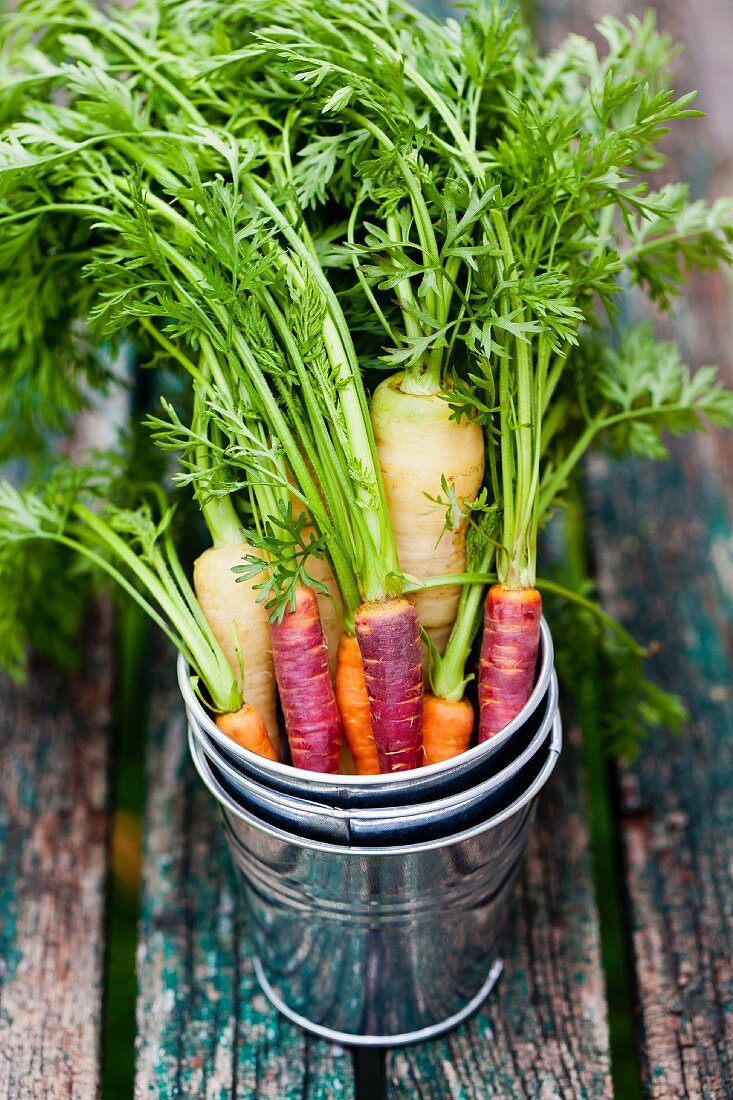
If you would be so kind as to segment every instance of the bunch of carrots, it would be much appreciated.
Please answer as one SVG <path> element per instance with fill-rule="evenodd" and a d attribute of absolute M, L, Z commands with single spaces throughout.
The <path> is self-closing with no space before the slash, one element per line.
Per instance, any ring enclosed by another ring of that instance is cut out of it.
<path fill-rule="evenodd" d="M 189 581 L 175 545 L 176 515 L 165 491 L 121 462 L 74 467 L 51 455 L 54 475 L 22 489 L 0 485 L 0 573 L 7 576 L 37 545 L 52 545 L 122 585 L 185 655 L 200 695 L 227 736 L 257 754 L 315 772 L 391 773 L 450 759 L 502 731 L 530 699 L 537 665 L 542 603 L 537 575 L 538 535 L 590 447 L 662 456 L 661 433 L 733 421 L 733 402 L 708 369 L 691 376 L 674 350 L 641 325 L 614 337 L 617 291 L 631 282 L 668 308 L 686 270 L 733 259 L 731 204 L 693 204 L 679 185 L 650 190 L 646 179 L 664 162 L 657 145 L 670 125 L 693 114 L 690 95 L 676 98 L 665 83 L 673 50 L 651 21 L 604 21 L 605 55 L 573 38 L 547 58 L 539 55 L 516 7 L 497 0 L 470 0 L 460 22 L 437 23 L 402 0 L 293 0 L 136 4 L 101 10 L 83 0 L 27 0 L 4 23 L 0 102 L 1 350 L 19 361 L 30 403 L 11 412 L 40 424 L 59 400 L 72 410 L 90 388 L 108 386 L 96 349 L 125 341 L 159 380 L 163 405 L 143 423 L 181 497 L 194 499 L 210 538 Z M 0 616 L 20 638 L 23 601 L 6 598 Z M 476 678 L 478 715 L 465 691 Z"/>

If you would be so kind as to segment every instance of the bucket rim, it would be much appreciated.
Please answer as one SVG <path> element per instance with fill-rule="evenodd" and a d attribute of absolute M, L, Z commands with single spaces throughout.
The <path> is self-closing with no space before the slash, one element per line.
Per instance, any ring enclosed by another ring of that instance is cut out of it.
<path fill-rule="evenodd" d="M 209 763 L 214 765 L 233 786 L 255 784 L 257 794 L 272 800 L 275 806 L 312 817 L 326 817 L 339 821 L 354 821 L 364 823 L 376 820 L 397 823 L 404 818 L 414 819 L 434 815 L 442 811 L 453 811 L 472 799 L 489 796 L 493 790 L 502 786 L 524 767 L 546 744 L 548 749 L 552 746 L 555 718 L 558 708 L 559 688 L 556 674 L 553 669 L 546 697 L 546 710 L 536 732 L 523 751 L 500 771 L 469 788 L 441 797 L 395 807 L 342 807 L 295 796 L 270 788 L 238 772 L 225 758 L 221 759 L 212 745 L 212 755 L 203 739 L 205 735 L 189 722 L 189 729 Z"/>
<path fill-rule="evenodd" d="M 540 664 L 538 674 L 530 697 L 518 715 L 497 734 L 481 744 L 475 745 L 453 759 L 415 769 L 376 775 L 348 775 L 314 772 L 267 759 L 241 746 L 222 733 L 206 711 L 191 685 L 188 666 L 183 654 L 179 653 L 177 664 L 177 680 L 187 710 L 201 728 L 230 755 L 255 768 L 286 780 L 298 779 L 306 790 L 310 784 L 366 790 L 384 788 L 404 782 L 407 777 L 420 775 L 421 779 L 436 777 L 480 763 L 482 757 L 488 758 L 510 739 L 536 709 L 547 690 L 554 667 L 554 648 L 548 624 L 542 616 L 540 627 Z"/>
<path fill-rule="evenodd" d="M 258 830 L 294 846 L 328 853 L 352 856 L 385 856 L 398 857 L 407 853 L 413 854 L 454 846 L 495 828 L 518 813 L 538 795 L 550 777 L 561 754 L 563 739 L 561 715 L 556 710 L 552 728 L 552 739 L 547 758 L 540 771 L 525 792 L 507 807 L 491 818 L 459 833 L 413 844 L 370 846 L 337 844 L 300 836 L 268 823 L 240 807 L 218 784 L 203 753 L 192 731 L 188 731 L 189 750 L 195 767 L 202 781 L 223 811 L 229 813 L 238 820 Z"/>
<path fill-rule="evenodd" d="M 357 1034 L 338 1031 L 314 1022 L 291 1008 L 277 992 L 267 977 L 259 956 L 254 956 L 253 963 L 254 972 L 262 990 L 273 1006 L 284 1016 L 303 1029 L 332 1043 L 369 1048 L 380 1047 L 400 1047 L 415 1044 L 434 1039 L 457 1026 L 476 1012 L 494 989 L 503 971 L 503 960 L 498 958 L 493 961 L 486 978 L 478 991 L 459 1011 L 439 1022 L 414 1031 L 388 1035 Z"/>

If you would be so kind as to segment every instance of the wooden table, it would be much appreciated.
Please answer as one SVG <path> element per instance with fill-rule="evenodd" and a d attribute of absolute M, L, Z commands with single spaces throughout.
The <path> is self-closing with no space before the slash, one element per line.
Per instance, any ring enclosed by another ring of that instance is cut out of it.
<path fill-rule="evenodd" d="M 502 985 L 475 1017 L 441 1041 L 387 1053 L 382 1065 L 305 1035 L 274 1013 L 255 983 L 215 808 L 187 762 L 181 711 L 169 656 L 154 671 L 148 739 L 148 799 L 144 825 L 143 888 L 138 957 L 137 1097 L 363 1098 L 596 1098 L 612 1096 L 607 1000 L 578 729 L 569 729 L 567 748 L 542 802 L 512 916 Z M 656 466 L 593 460 L 588 469 L 588 507 L 598 583 L 604 602 L 642 639 L 663 644 L 652 673 L 662 684 L 683 691 L 691 711 L 690 724 L 676 740 L 663 730 L 652 737 L 637 762 L 610 774 L 623 880 L 623 916 L 628 930 L 635 1041 L 645 1095 L 660 1097 L 733 1097 L 733 736 L 733 696 L 731 686 L 733 587 L 733 441 L 715 434 L 674 447 L 671 462 Z M 71 679 L 39 666 L 27 687 L 2 686 L 3 769 L 0 775 L 0 1096 L 93 1098 L 99 1091 L 106 890 L 109 857 L 112 655 L 110 620 L 103 613 L 89 628 L 84 668 Z M 725 0 L 666 0 L 658 5 L 661 23 L 686 42 L 679 87 L 699 85 L 708 119 L 691 127 L 676 154 L 698 193 L 733 192 L 733 7 Z M 673 329 L 691 363 L 720 362 L 732 383 L 730 292 L 724 276 L 694 277 Z M 558 0 L 540 5 L 541 36 L 549 44 L 571 29 L 587 33 L 596 16 L 637 7 L 621 0 Z M 613 884 L 600 881 L 602 909 Z"/>

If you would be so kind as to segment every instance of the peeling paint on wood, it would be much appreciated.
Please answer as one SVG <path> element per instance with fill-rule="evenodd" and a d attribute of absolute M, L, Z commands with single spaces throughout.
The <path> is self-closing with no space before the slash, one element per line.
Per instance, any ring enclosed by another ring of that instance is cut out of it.
<path fill-rule="evenodd" d="M 644 642 L 659 641 L 663 648 L 651 667 L 659 684 L 682 693 L 691 712 L 691 723 L 678 740 L 663 731 L 652 736 L 638 763 L 621 771 L 621 816 L 639 1016 L 638 1023 L 645 1091 L 654 1098 L 733 1096 L 733 768 L 731 665 L 733 661 L 732 483 L 733 439 L 719 433 L 674 447 L 670 464 L 592 464 L 593 539 L 603 600 Z M 657 0 L 658 23 L 686 46 L 675 68 L 677 89 L 700 88 L 698 103 L 708 118 L 685 124 L 670 151 L 672 177 L 691 179 L 695 196 L 733 191 L 733 133 L 728 106 L 733 45 L 733 7 L 718 0 Z M 673 333 L 692 365 L 719 362 L 732 385 L 730 292 L 725 274 L 694 274 L 672 320 L 658 319 L 662 334 Z M 542 3 L 556 18 L 545 21 L 544 36 L 551 42 L 571 30 L 587 34 L 603 8 L 620 16 L 648 5 L 627 0 L 566 0 L 562 3 Z M 634 312 L 644 309 L 635 295 Z"/>
<path fill-rule="evenodd" d="M 640 1038 L 647 1091 L 652 1098 L 733 1096 L 733 806 L 730 795 L 733 785 L 733 696 L 730 671 L 733 660 L 733 579 L 718 550 L 731 544 L 731 521 L 713 470 L 700 463 L 700 447 L 689 444 L 675 449 L 675 464 L 655 469 L 633 465 L 596 470 L 597 549 L 601 594 L 643 641 L 658 641 L 662 647 L 653 664 L 653 676 L 661 685 L 683 693 L 692 721 L 677 739 L 664 732 L 653 736 L 637 764 L 622 770 L 622 822 L 640 1014 Z M 639 534 L 636 539 L 608 539 L 611 530 Z"/>
<path fill-rule="evenodd" d="M 104 610 L 87 628 L 82 671 L 71 678 L 41 663 L 33 666 L 27 686 L 11 685 L 4 677 L 0 682 L 0 738 L 4 762 L 0 777 L 0 862 L 2 866 L 0 910 L 0 1096 L 21 1100 L 54 1096 L 88 1100 L 98 1095 L 104 952 L 104 896 L 107 871 L 107 779 L 110 724 L 111 667 L 110 614 Z"/>

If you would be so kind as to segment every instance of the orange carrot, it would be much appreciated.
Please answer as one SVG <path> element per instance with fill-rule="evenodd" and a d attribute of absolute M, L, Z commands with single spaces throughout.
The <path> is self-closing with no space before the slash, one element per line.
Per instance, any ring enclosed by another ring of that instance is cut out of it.
<path fill-rule="evenodd" d="M 277 760 L 277 755 L 269 736 L 264 720 L 255 707 L 245 703 L 238 711 L 220 714 L 216 717 L 216 723 L 220 730 L 239 745 L 261 756 L 274 761 Z"/>
<path fill-rule="evenodd" d="M 361 654 L 356 637 L 344 634 L 339 643 L 335 687 L 344 735 L 353 756 L 357 774 L 380 774 L 376 745 L 371 723 L 371 714 Z"/>
<path fill-rule="evenodd" d="M 539 642 L 542 605 L 540 593 L 535 587 L 511 588 L 496 583 L 490 588 L 486 598 L 483 638 L 479 666 L 478 684 L 480 713 L 479 724 L 479 741 L 483 742 L 504 728 L 521 710 L 529 699 L 533 685 Z"/>
<path fill-rule="evenodd" d="M 447 760 L 459 755 L 468 749 L 474 726 L 474 712 L 471 704 L 466 698 L 456 701 L 452 701 L 426 693 L 423 700 L 423 743 L 426 765 Z"/>

